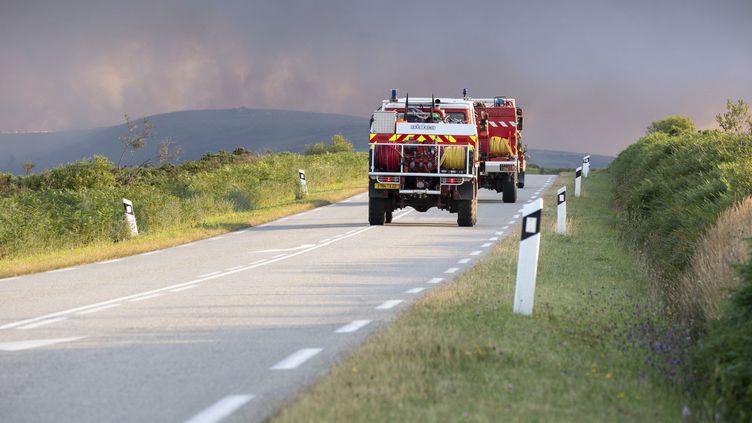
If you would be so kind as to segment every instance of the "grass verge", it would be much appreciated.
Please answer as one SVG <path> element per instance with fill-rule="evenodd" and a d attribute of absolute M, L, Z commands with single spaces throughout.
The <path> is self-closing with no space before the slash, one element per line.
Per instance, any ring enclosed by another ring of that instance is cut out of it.
<path fill-rule="evenodd" d="M 10 277 L 100 261 L 171 247 L 185 243 L 218 235 L 246 227 L 259 225 L 279 218 L 336 202 L 366 190 L 366 187 L 358 183 L 354 183 L 330 187 L 325 191 L 312 193 L 303 200 L 293 201 L 286 204 L 240 212 L 229 213 L 210 217 L 201 226 L 193 227 L 171 228 L 114 243 L 109 241 L 98 241 L 82 247 L 44 252 L 5 259 L 0 262 L 0 278 Z"/>
<path fill-rule="evenodd" d="M 577 421 L 676 421 L 682 418 L 683 399 L 646 362 L 649 353 L 642 348 L 636 330 L 649 319 L 660 319 L 654 314 L 645 271 L 618 240 L 614 214 L 610 207 L 611 177 L 596 171 L 583 184 L 584 197 L 568 200 L 569 236 L 555 235 L 555 213 L 552 189 L 546 194 L 535 311 L 532 318 L 513 315 L 511 311 L 519 236 L 517 230 L 497 247 L 492 254 L 456 280 L 426 295 L 392 324 L 377 333 L 271 420 L 276 422 L 323 421 Z M 572 181 L 572 173 L 562 175 L 562 180 Z"/>

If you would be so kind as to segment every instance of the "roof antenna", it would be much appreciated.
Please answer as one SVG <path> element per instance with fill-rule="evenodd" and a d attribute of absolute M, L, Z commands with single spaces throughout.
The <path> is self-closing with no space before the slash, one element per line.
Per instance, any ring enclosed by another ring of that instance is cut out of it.
<path fill-rule="evenodd" d="M 465 87 L 463 90 L 463 97 L 466 101 L 468 97 L 467 96 L 467 90 Z"/>

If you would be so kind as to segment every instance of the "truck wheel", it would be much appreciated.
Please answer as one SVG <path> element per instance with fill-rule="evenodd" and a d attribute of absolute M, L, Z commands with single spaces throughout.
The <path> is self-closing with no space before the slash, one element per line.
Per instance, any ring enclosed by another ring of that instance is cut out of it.
<path fill-rule="evenodd" d="M 386 218 L 386 199 L 378 198 L 369 198 L 369 225 L 384 225 Z"/>
<path fill-rule="evenodd" d="M 517 198 L 517 183 L 514 179 L 510 177 L 507 181 L 504 182 L 503 191 L 503 203 L 515 203 Z"/>
<path fill-rule="evenodd" d="M 391 223 L 393 219 L 393 210 L 391 209 L 387 209 L 385 215 L 385 223 Z"/>
<path fill-rule="evenodd" d="M 524 171 L 519 173 L 519 177 L 517 185 L 518 188 L 524 188 L 525 184 L 525 173 Z"/>
<path fill-rule="evenodd" d="M 462 200 L 458 201 L 458 216 L 457 221 L 459 226 L 464 227 L 471 227 L 475 225 L 477 221 L 477 196 L 470 200 Z"/>

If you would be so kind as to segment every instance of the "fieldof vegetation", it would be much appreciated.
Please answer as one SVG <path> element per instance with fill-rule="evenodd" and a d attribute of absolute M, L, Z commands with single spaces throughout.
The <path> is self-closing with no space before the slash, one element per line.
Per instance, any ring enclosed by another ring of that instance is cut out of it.
<path fill-rule="evenodd" d="M 200 159 L 176 165 L 165 163 L 158 167 L 148 166 L 124 167 L 116 166 L 105 158 L 96 156 L 38 174 L 23 176 L 0 174 L 0 260 L 6 261 L 95 244 L 118 244 L 131 237 L 124 218 L 122 199 L 127 198 L 133 201 L 140 232 L 147 237 L 170 233 L 179 237 L 181 232 L 192 228 L 215 227 L 223 221 L 222 216 L 233 216 L 227 230 L 243 226 L 243 216 L 285 205 L 301 204 L 322 194 L 364 188 L 366 179 L 365 153 L 355 153 L 350 149 L 339 149 L 337 153 L 303 155 L 290 153 L 254 154 L 241 148 L 231 152 L 208 153 Z M 300 191 L 298 169 L 306 169 L 309 196 L 305 198 Z"/>
<path fill-rule="evenodd" d="M 722 130 L 694 132 L 694 124 L 676 116 L 652 124 L 644 137 L 621 153 L 611 165 L 615 188 L 614 197 L 620 209 L 619 222 L 623 237 L 636 247 L 653 272 L 654 292 L 658 294 L 678 327 L 686 327 L 695 335 L 685 354 L 689 359 L 681 370 L 686 388 L 696 396 L 702 415 L 710 419 L 728 421 L 750 421 L 752 417 L 752 284 L 749 248 L 745 242 L 752 234 L 752 116 L 743 100 L 735 102 L 728 100 L 726 112 L 715 117 Z"/>

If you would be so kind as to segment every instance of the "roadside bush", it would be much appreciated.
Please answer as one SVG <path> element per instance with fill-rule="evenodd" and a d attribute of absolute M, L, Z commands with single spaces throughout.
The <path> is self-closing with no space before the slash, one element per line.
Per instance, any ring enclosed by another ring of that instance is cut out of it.
<path fill-rule="evenodd" d="M 366 180 L 365 154 L 348 152 L 310 156 L 288 153 L 281 153 L 256 156 L 244 150 L 237 150 L 232 153 L 222 152 L 206 154 L 202 159 L 177 165 L 120 169 L 122 178 L 115 178 L 115 171 L 111 163 L 99 157 L 60 167 L 46 173 L 21 177 L 0 174 L 0 258 L 4 258 L 84 245 L 97 241 L 116 242 L 124 239 L 129 235 L 124 223 L 122 197 L 133 201 L 140 232 L 151 233 L 178 228 L 197 227 L 215 216 L 276 206 L 296 201 L 299 189 L 298 169 L 305 169 L 310 193 L 342 188 L 344 184 L 354 185 Z"/>
<path fill-rule="evenodd" d="M 711 322 L 705 335 L 700 341 L 694 357 L 694 366 L 701 379 L 707 379 L 708 384 L 697 384 L 700 395 L 705 398 L 705 404 L 712 414 L 718 413 L 726 421 L 749 422 L 752 418 L 752 259 L 738 269 L 742 284 L 731 296 L 721 319 Z"/>
<path fill-rule="evenodd" d="M 77 161 L 73 163 L 55 168 L 43 176 L 44 180 L 43 185 L 48 188 L 62 190 L 72 190 L 93 189 L 113 186 L 115 182 L 114 166 L 108 159 L 102 156 L 95 156 L 90 159 Z"/>
<path fill-rule="evenodd" d="M 341 135 L 337 134 L 331 138 L 329 147 L 323 143 L 317 143 L 313 145 L 307 145 L 306 148 L 305 155 L 317 155 L 329 153 L 335 153 L 354 152 L 352 143 Z"/>
<path fill-rule="evenodd" d="M 752 193 L 752 173 L 749 166 L 752 159 L 752 143 L 739 143 L 737 137 L 717 132 L 701 134 L 685 134 L 677 136 L 655 133 L 645 136 L 622 152 L 609 168 L 615 180 L 615 200 L 622 207 L 619 216 L 624 236 L 644 251 L 647 259 L 659 274 L 664 292 L 673 293 L 672 283 L 686 269 L 692 258 L 697 241 L 718 218 L 721 211 Z"/>

